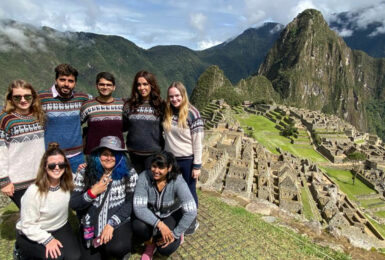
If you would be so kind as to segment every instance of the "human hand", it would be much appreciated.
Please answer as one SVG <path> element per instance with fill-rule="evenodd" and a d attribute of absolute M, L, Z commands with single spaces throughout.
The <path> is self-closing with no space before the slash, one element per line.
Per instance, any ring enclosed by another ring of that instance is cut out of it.
<path fill-rule="evenodd" d="M 14 187 L 13 183 L 10 183 L 8 184 L 2 188 L 1 187 L 1 192 L 10 197 L 13 196 L 14 192 Z"/>
<path fill-rule="evenodd" d="M 107 189 L 108 185 L 112 180 L 113 179 L 109 178 L 110 177 L 104 174 L 97 183 L 94 184 L 91 188 L 91 193 L 96 196 L 102 193 Z"/>
<path fill-rule="evenodd" d="M 85 168 L 86 168 L 87 164 L 88 163 L 81 163 L 83 164 L 79 164 L 78 167 L 77 171 L 79 171 Z"/>
<path fill-rule="evenodd" d="M 56 239 L 52 239 L 45 247 L 46 247 L 46 258 L 50 258 L 49 257 L 53 258 L 57 258 L 61 255 L 60 248 L 62 248 L 63 247 L 60 241 Z"/>
<path fill-rule="evenodd" d="M 100 244 L 106 244 L 112 239 L 113 235 L 114 228 L 111 225 L 107 224 L 104 228 L 101 234 L 100 239 L 101 240 Z"/>
<path fill-rule="evenodd" d="M 201 171 L 200 169 L 193 169 L 192 172 L 192 178 L 197 179 L 199 178 Z"/>
<path fill-rule="evenodd" d="M 157 245 L 160 246 L 162 245 L 162 249 L 163 248 L 167 246 L 175 240 L 175 239 L 172 232 L 169 228 L 164 222 L 160 221 L 159 221 L 157 226 L 161 233 L 162 237 L 162 238 L 157 241 Z"/>

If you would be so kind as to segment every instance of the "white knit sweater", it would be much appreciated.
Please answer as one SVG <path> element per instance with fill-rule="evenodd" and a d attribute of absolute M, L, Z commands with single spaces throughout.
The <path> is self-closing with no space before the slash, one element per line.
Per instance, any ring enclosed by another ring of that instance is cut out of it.
<path fill-rule="evenodd" d="M 68 219 L 68 211 L 70 195 L 69 191 L 65 192 L 60 188 L 56 190 L 52 189 L 44 196 L 40 195 L 38 188 L 34 183 L 33 185 L 29 186 L 21 200 L 20 220 L 16 223 L 16 229 L 22 232 L 25 236 L 31 240 L 45 245 L 46 244 L 53 239 L 53 238 L 50 232 L 57 230 L 65 225 Z"/>

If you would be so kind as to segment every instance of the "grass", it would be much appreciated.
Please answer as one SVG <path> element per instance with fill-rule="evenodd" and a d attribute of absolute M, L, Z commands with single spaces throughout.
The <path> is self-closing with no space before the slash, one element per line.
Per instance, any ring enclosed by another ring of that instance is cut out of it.
<path fill-rule="evenodd" d="M 260 216 L 247 211 L 242 207 L 228 205 L 216 197 L 209 197 L 208 199 L 212 207 L 216 207 L 221 213 L 223 217 L 223 222 L 227 223 L 227 216 L 230 216 L 235 222 L 229 225 L 233 225 L 234 232 L 237 233 L 237 237 L 242 237 L 242 232 L 258 234 L 264 234 L 262 239 L 269 243 L 263 250 L 267 252 L 271 250 L 269 247 L 275 248 L 274 257 L 272 258 L 283 259 L 312 259 L 316 258 L 331 259 L 350 259 L 350 256 L 340 253 L 335 252 L 330 249 L 313 244 L 309 238 L 277 225 L 268 223 L 262 220 Z M 243 223 L 241 228 L 236 226 L 235 220 Z M 243 250 L 248 251 L 247 245 L 239 247 Z M 250 259 L 253 259 L 253 256 L 249 255 Z M 248 240 L 248 243 L 253 243 L 252 241 Z M 286 249 L 286 252 L 281 251 Z M 255 249 L 256 251 L 261 249 Z"/>
<path fill-rule="evenodd" d="M 382 218 L 385 218 L 385 211 L 379 211 L 375 212 L 375 215 Z"/>
<path fill-rule="evenodd" d="M 302 187 L 301 190 L 301 196 L 303 207 L 304 215 L 306 219 L 310 220 L 314 220 L 315 218 L 311 209 L 310 202 L 309 203 L 310 197 L 309 199 L 308 193 L 306 189 L 307 188 Z"/>
<path fill-rule="evenodd" d="M 364 213 L 364 214 L 369 221 L 379 232 L 384 238 L 385 236 L 385 225 L 380 224 L 369 216 L 368 214 Z"/>
<path fill-rule="evenodd" d="M 370 199 L 366 200 L 360 200 L 360 205 L 364 207 L 365 208 L 373 208 L 381 206 L 385 206 L 385 201 L 380 199 Z M 383 205 L 380 205 L 381 204 Z"/>
<path fill-rule="evenodd" d="M 314 162 L 328 162 L 328 160 L 314 150 L 309 141 L 309 145 L 303 144 L 291 144 L 289 139 L 280 135 L 280 131 L 275 128 L 275 124 L 268 119 L 262 116 L 245 114 L 242 116 L 237 116 L 237 118 L 243 127 L 246 129 L 247 125 L 253 127 L 253 132 L 245 130 L 247 134 L 252 135 L 254 138 L 271 152 L 278 155 L 276 148 L 279 147 L 283 150 L 292 153 L 292 154 L 301 158 L 306 158 Z"/>
<path fill-rule="evenodd" d="M 363 195 L 376 194 L 376 191 L 370 188 L 362 182 L 357 178 L 356 177 L 355 183 L 353 186 L 352 176 L 351 172 L 347 170 L 343 170 L 334 168 L 321 168 L 324 169 L 329 176 L 336 182 L 341 190 L 351 199 L 355 201 L 359 201 L 356 196 Z"/>

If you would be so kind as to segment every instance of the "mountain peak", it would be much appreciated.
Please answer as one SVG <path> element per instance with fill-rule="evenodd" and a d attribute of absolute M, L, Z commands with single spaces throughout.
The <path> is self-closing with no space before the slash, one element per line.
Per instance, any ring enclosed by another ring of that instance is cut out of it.
<path fill-rule="evenodd" d="M 274 46 L 269 52 L 264 62 L 259 69 L 259 74 L 267 77 L 272 83 L 274 88 L 285 102 L 291 105 L 319 110 L 328 113 L 333 113 L 350 122 L 361 130 L 366 130 L 367 126 L 365 122 L 365 104 L 366 95 L 363 93 L 371 90 L 367 87 L 373 85 L 373 75 L 369 72 L 378 70 L 376 63 L 372 58 L 360 52 L 352 51 L 338 35 L 330 29 L 320 12 L 313 9 L 308 9 L 299 14 L 284 30 Z"/>

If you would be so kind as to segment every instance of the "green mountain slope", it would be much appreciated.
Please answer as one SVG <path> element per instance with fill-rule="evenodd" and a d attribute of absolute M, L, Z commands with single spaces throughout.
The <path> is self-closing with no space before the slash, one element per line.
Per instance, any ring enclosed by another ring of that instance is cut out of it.
<path fill-rule="evenodd" d="M 117 96 L 127 97 L 131 88 L 132 81 L 136 72 L 142 69 L 148 70 L 156 74 L 163 93 L 171 82 L 176 80 L 184 82 L 190 94 L 191 93 L 199 76 L 211 65 L 216 64 L 225 69 L 226 76 L 235 81 L 248 76 L 258 69 L 259 65 L 279 34 L 279 30 L 275 29 L 276 24 L 267 24 L 257 29 L 249 29 L 233 40 L 204 51 L 194 51 L 182 46 L 159 46 L 146 50 L 121 37 L 101 35 L 86 33 L 59 32 L 47 27 L 39 28 L 9 20 L 0 20 L 0 75 L 0 95 L 3 95 L 9 83 L 14 79 L 21 78 L 31 82 L 38 89 L 43 89 L 51 86 L 54 80 L 54 67 L 61 63 L 70 63 L 79 70 L 78 89 L 96 95 L 94 84 L 96 74 L 101 71 L 110 71 L 117 77 Z"/>
<path fill-rule="evenodd" d="M 272 101 L 279 102 L 280 98 L 278 94 L 274 89 L 270 81 L 265 76 L 254 76 L 241 80 L 237 85 L 233 86 L 222 70 L 217 66 L 211 66 L 199 77 L 197 86 L 193 91 L 191 97 L 191 101 L 197 108 L 202 109 L 213 99 L 223 99 L 230 105 L 236 105 L 240 104 L 245 100 L 253 102 L 261 101 L 268 102 Z"/>
<path fill-rule="evenodd" d="M 264 62 L 259 69 L 259 75 L 264 75 L 272 82 L 274 89 L 278 92 L 285 103 L 294 106 L 309 108 L 335 114 L 350 122 L 361 130 L 373 129 L 373 126 L 368 126 L 368 115 L 366 111 L 367 104 L 374 101 L 383 99 L 385 59 L 375 59 L 360 51 L 351 50 L 339 36 L 329 28 L 319 11 L 313 10 L 305 10 L 287 26 L 274 46 L 269 52 Z"/>

